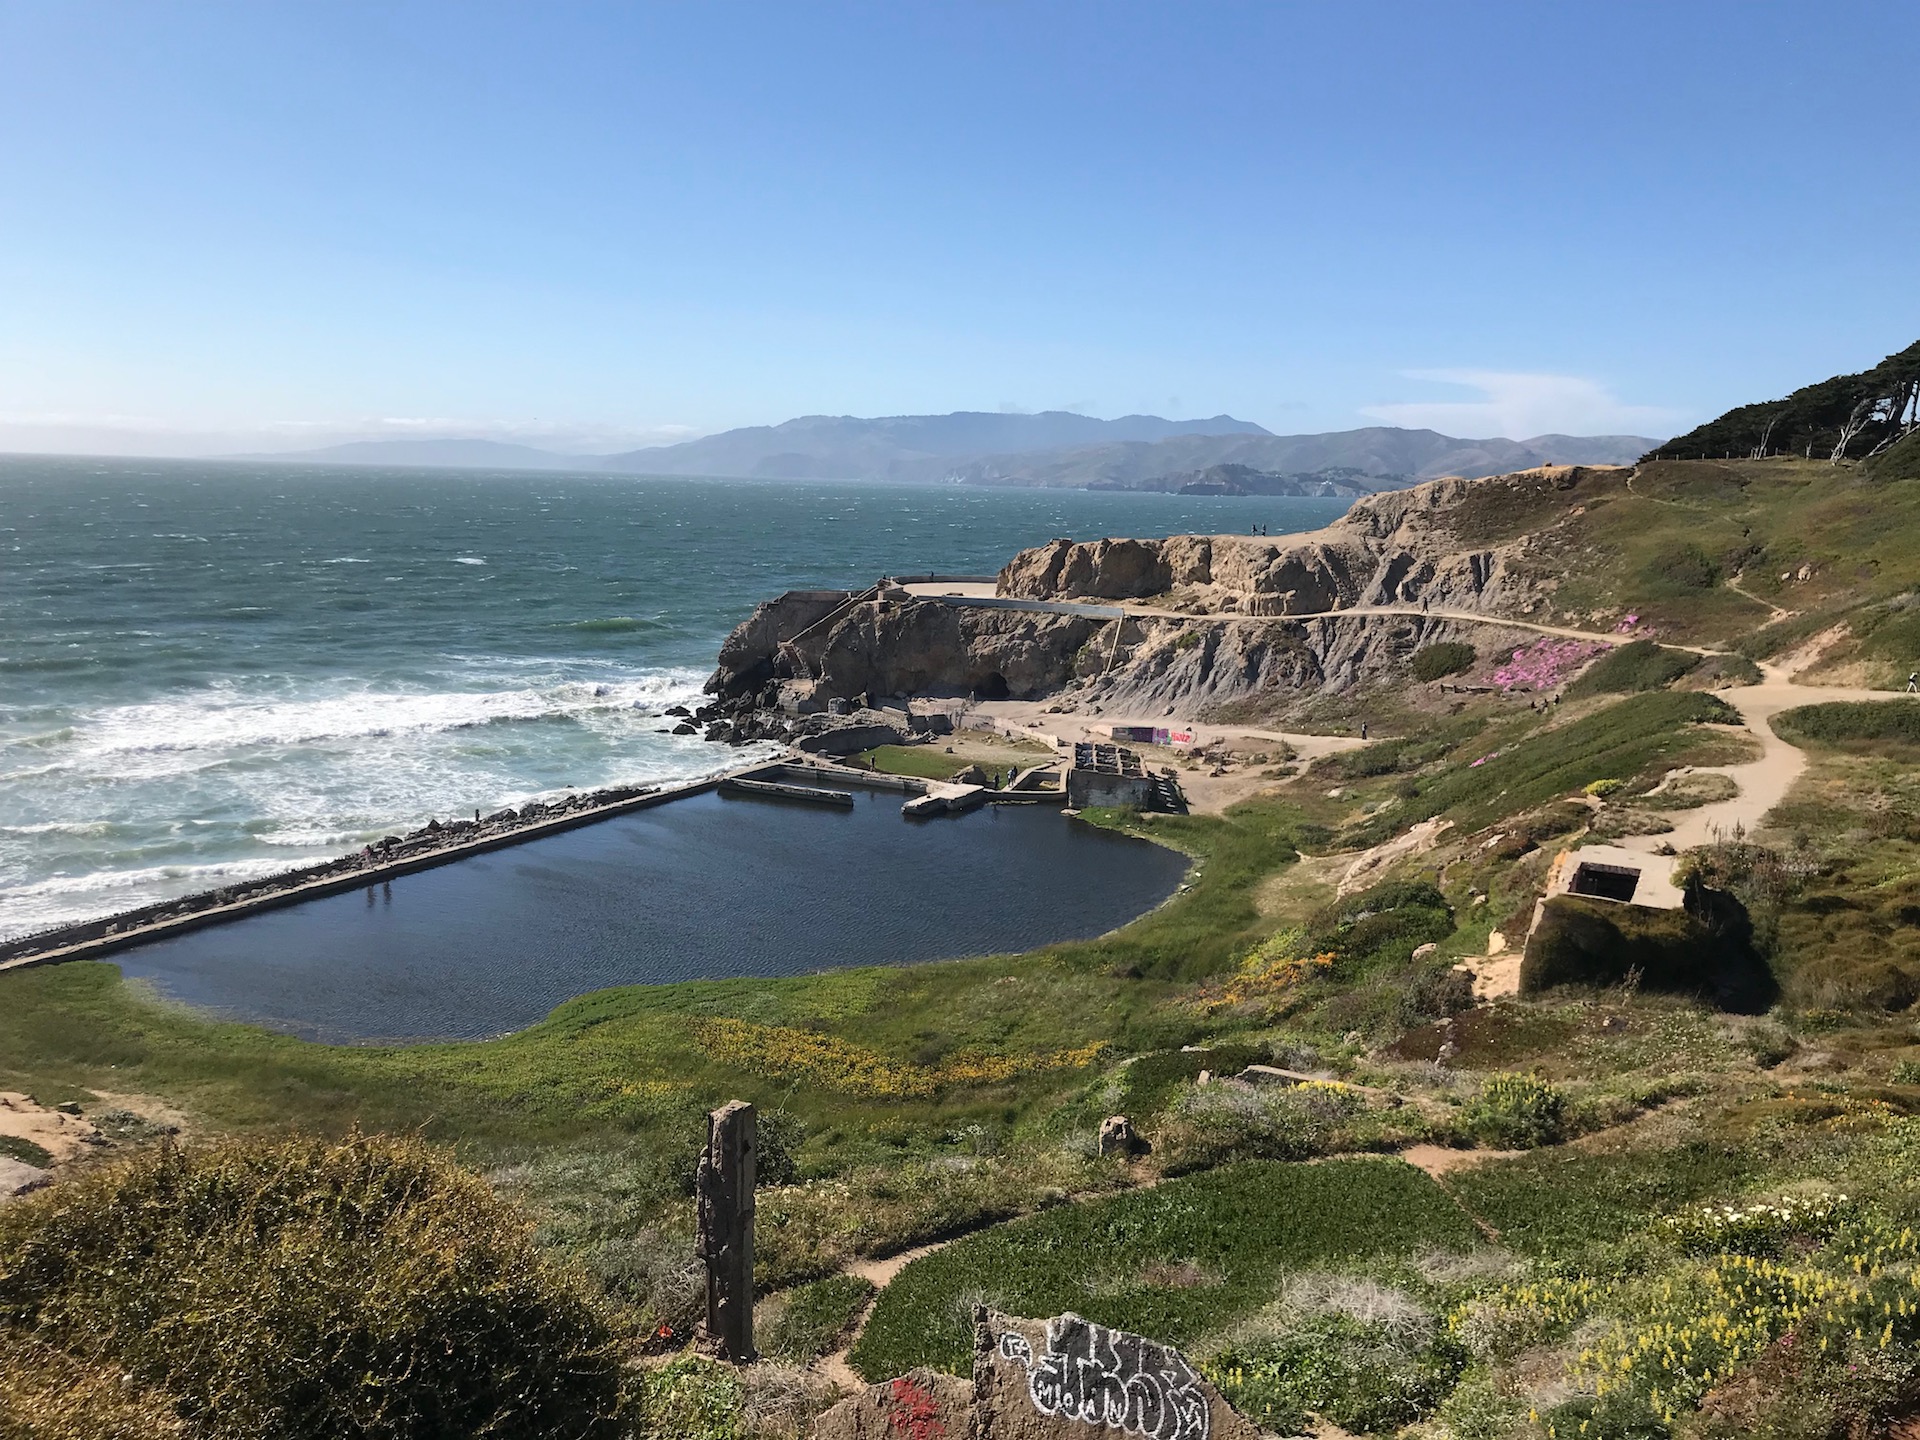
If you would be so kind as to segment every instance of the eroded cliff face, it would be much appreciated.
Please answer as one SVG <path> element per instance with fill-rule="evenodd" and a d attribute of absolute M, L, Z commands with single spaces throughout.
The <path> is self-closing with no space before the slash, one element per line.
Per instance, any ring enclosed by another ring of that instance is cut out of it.
<path fill-rule="evenodd" d="M 1232 535 L 1171 537 L 1164 540 L 1057 541 L 1019 553 L 999 575 L 999 594 L 1040 600 L 1168 598 L 1180 608 L 1202 614 L 1309 615 L 1361 605 L 1421 604 L 1484 613 L 1521 613 L 1536 599 L 1538 583 L 1512 564 L 1525 549 L 1524 534 L 1494 544 L 1483 540 L 1485 510 L 1502 482 L 1570 489 L 1588 471 L 1570 467 L 1486 480 L 1443 480 L 1359 500 L 1340 521 L 1317 532 L 1272 538 Z"/>
<path fill-rule="evenodd" d="M 796 592 L 761 606 L 727 641 L 709 688 L 727 715 L 815 713 L 834 700 L 913 695 L 1032 699 L 1062 695 L 1106 712 L 1203 718 L 1225 709 L 1278 712 L 1291 702 L 1376 684 L 1412 684 L 1406 663 L 1418 648 L 1446 641 L 1466 641 L 1486 656 L 1530 642 L 1532 634 L 1425 612 L 1430 609 L 1523 617 L 1547 591 L 1522 562 L 1530 542 L 1517 508 L 1579 478 L 1570 470 L 1473 481 L 1449 480 L 1366 498 L 1324 531 L 1289 537 L 1196 536 L 1076 543 L 1063 540 L 1020 553 L 1001 574 L 997 590 L 1007 599 L 1094 604 L 1153 598 L 1168 614 L 1132 612 L 1123 619 L 955 604 L 889 589 L 864 593 Z M 1422 606 L 1410 614 L 1342 614 L 1356 606 Z"/>

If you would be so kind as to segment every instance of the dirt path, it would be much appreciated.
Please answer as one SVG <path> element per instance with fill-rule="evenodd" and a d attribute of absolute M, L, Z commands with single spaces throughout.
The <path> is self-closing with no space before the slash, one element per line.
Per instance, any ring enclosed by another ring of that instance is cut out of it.
<path fill-rule="evenodd" d="M 1769 624 L 1790 618 L 1797 613 L 1784 608 L 1753 594 L 1742 586 L 1737 576 L 1726 580 L 1726 587 L 1748 600 L 1769 610 Z"/>
<path fill-rule="evenodd" d="M 1879 702 L 1903 698 L 1902 693 L 1854 688 L 1798 685 L 1779 667 L 1762 665 L 1763 683 L 1715 693 L 1740 712 L 1748 732 L 1761 747 L 1760 757 L 1746 764 L 1696 769 L 1693 774 L 1723 774 L 1739 787 L 1734 797 L 1684 812 L 1671 832 L 1655 836 L 1632 836 L 1613 842 L 1622 848 L 1652 855 L 1664 844 L 1679 852 L 1709 842 L 1738 828 L 1749 834 L 1759 828 L 1767 814 L 1781 802 L 1808 766 L 1805 753 L 1776 736 L 1769 722 L 1780 712 L 1806 705 L 1830 702 Z"/>

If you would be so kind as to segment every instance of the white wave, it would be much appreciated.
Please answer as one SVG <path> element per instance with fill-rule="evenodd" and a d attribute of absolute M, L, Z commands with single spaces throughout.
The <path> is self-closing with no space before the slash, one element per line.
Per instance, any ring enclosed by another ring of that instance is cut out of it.
<path fill-rule="evenodd" d="M 491 724 L 562 718 L 587 719 L 598 714 L 640 710 L 652 713 L 698 694 L 702 676 L 692 670 L 664 670 L 602 681 L 555 679 L 494 690 L 425 692 L 359 691 L 302 699 L 251 697 L 229 682 L 181 699 L 110 708 L 87 715 L 76 729 L 69 763 L 91 768 L 110 756 L 221 752 L 454 730 Z"/>
<path fill-rule="evenodd" d="M 56 925 L 94 919 L 137 906 L 254 879 L 290 868 L 291 861 L 255 860 L 194 865 L 180 864 L 130 869 L 102 870 L 79 875 L 58 875 L 30 883 L 0 888 L 0 938 L 9 938 Z"/>
<path fill-rule="evenodd" d="M 393 827 L 372 827 L 360 831 L 289 828 L 264 832 L 252 837 L 261 844 L 294 848 L 340 850 L 363 843 L 375 835 Z"/>
<path fill-rule="evenodd" d="M 463 556 L 461 557 L 454 557 L 452 563 L 467 565 L 484 565 L 488 562 L 482 557 Z"/>
<path fill-rule="evenodd" d="M 84 837 L 98 837 L 106 835 L 113 829 L 115 822 L 100 820 L 96 821 L 54 821 L 15 825 L 0 825 L 0 834 L 27 836 L 56 834 Z"/>
<path fill-rule="evenodd" d="M 337 557 L 320 562 L 325 565 L 338 565 L 367 564 L 372 563 L 369 559 L 353 557 Z"/>

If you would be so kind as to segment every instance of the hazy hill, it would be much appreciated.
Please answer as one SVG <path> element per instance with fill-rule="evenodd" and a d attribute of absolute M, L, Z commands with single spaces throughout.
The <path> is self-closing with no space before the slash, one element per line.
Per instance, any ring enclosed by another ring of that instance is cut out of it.
<path fill-rule="evenodd" d="M 794 478 L 936 479 L 957 459 L 1004 452 L 1046 452 L 1101 443 L 1159 441 L 1171 436 L 1267 436 L 1263 427 L 1227 416 L 1175 421 L 1141 414 L 1103 420 L 1067 412 L 1045 412 L 1034 415 L 958 412 L 946 415 L 884 417 L 806 416 L 772 426 L 746 427 L 692 441 L 609 456 L 601 462 L 606 468 L 637 473 Z"/>
<path fill-rule="evenodd" d="M 566 455 L 522 445 L 475 439 L 368 441 L 284 454 L 233 457 L 317 463 L 535 469 L 609 470 L 635 474 L 805 479 L 864 479 L 1071 488 L 1165 488 L 1168 479 L 1225 464 L 1272 475 L 1317 476 L 1329 471 L 1367 479 L 1355 492 L 1453 474 L 1475 477 L 1554 463 L 1628 463 L 1655 442 L 1645 437 L 1544 435 L 1520 442 L 1506 439 L 1464 440 L 1425 430 L 1378 427 L 1314 435 L 1276 436 L 1256 424 L 1225 416 L 1180 421 L 1139 414 L 1106 421 L 1064 411 L 1030 415 L 959 412 L 946 415 L 871 418 L 808 416 L 771 426 L 744 427 L 692 441 L 604 456 Z"/>
<path fill-rule="evenodd" d="M 1162 478 L 1231 463 L 1270 473 L 1305 475 L 1328 471 L 1352 471 L 1392 485 L 1410 483 L 1452 474 L 1474 478 L 1547 464 L 1629 464 L 1649 446 L 1644 436 L 1574 437 L 1550 434 L 1519 442 L 1502 438 L 1465 440 L 1430 431 L 1371 426 L 1365 429 L 1300 436 L 1248 435 L 1189 435 L 1153 442 L 1121 442 L 1060 451 L 979 457 L 949 468 L 939 477 L 965 483 L 1080 488 L 1090 485 L 1157 488 Z"/>
<path fill-rule="evenodd" d="M 459 468 L 563 469 L 586 470 L 598 468 L 600 457 L 565 455 L 528 446 L 481 439 L 424 439 L 354 442 L 310 450 L 284 453 L 239 455 L 226 458 L 331 464 L 421 466 Z"/>

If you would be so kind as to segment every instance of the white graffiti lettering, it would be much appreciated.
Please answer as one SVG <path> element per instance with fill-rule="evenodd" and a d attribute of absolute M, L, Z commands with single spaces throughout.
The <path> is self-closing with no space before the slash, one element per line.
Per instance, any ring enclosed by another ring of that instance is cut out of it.
<path fill-rule="evenodd" d="M 1153 1440 L 1208 1440 L 1212 1413 L 1196 1372 L 1177 1351 L 1141 1337 L 1109 1329 L 1068 1313 L 1047 1322 L 1047 1351 L 1036 1359 L 1026 1338 L 1011 1330 L 1002 1333 L 998 1346 L 1002 1357 L 1025 1367 L 1031 1403 L 1043 1414 L 1105 1426 Z"/>

